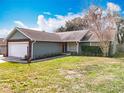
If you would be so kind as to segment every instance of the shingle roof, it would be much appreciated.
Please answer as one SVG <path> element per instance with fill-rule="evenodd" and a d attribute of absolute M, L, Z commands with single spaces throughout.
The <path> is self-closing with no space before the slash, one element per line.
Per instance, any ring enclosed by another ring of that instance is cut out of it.
<path fill-rule="evenodd" d="M 82 41 L 87 42 L 98 42 L 99 40 L 100 39 L 96 37 L 98 36 L 94 34 L 93 31 L 83 30 L 75 31 L 59 32 L 53 33 L 38 31 L 29 29 L 21 28 L 14 28 L 16 29 L 15 31 L 17 30 L 24 34 L 26 36 L 30 39 L 34 41 L 41 41 L 56 42 L 78 42 Z M 115 32 L 114 30 L 109 36 L 110 41 L 114 40 Z M 106 31 L 104 34 L 105 35 L 107 35 Z M 12 32 L 10 35 L 11 37 Z"/>
<path fill-rule="evenodd" d="M 98 36 L 92 31 L 90 31 L 84 36 L 83 41 L 86 42 L 99 42 L 100 40 L 100 38 L 98 38 Z M 115 38 L 116 31 L 115 30 L 111 30 L 111 33 L 110 31 L 106 31 L 102 32 L 100 36 L 103 37 L 101 39 L 107 41 L 105 40 L 113 41 Z M 98 32 L 98 34 L 99 34 L 99 33 Z"/>
<path fill-rule="evenodd" d="M 16 27 L 14 31 L 17 31 L 15 30 L 19 31 L 30 39 L 36 41 L 42 41 L 57 42 L 76 42 L 81 40 L 85 35 L 88 31 L 86 30 L 75 31 L 65 32 L 52 33 L 39 31 L 29 29 L 21 28 Z M 11 36 L 13 33 L 10 34 L 10 35 Z M 8 37 L 9 39 L 9 36 Z"/>
<path fill-rule="evenodd" d="M 72 42 L 73 41 L 79 41 L 85 36 L 88 31 L 89 30 L 80 30 L 78 31 L 73 31 L 61 32 L 55 33 L 58 35 L 59 35 L 62 41 Z"/>
<path fill-rule="evenodd" d="M 37 41 L 51 41 L 52 43 L 52 41 L 56 42 L 60 42 L 61 41 L 59 36 L 54 33 L 45 32 L 39 31 L 28 29 L 21 28 L 17 28 L 17 30 L 21 31 L 23 33 L 27 36 L 32 40 Z"/>

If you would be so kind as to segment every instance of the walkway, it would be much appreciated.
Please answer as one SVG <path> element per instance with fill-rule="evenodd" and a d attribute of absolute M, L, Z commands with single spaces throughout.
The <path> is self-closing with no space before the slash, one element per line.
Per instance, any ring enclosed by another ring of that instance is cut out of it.
<path fill-rule="evenodd" d="M 0 63 L 5 63 L 6 61 L 4 59 L 3 55 L 0 55 Z"/>
<path fill-rule="evenodd" d="M 2 59 L 6 62 L 11 62 L 20 63 L 24 63 L 24 64 L 28 62 L 26 60 L 22 60 L 18 58 L 12 57 L 5 57 Z M 45 58 L 34 60 L 31 61 L 31 63 L 40 62 L 54 59 L 64 57 L 69 55 L 66 54 L 61 55 L 52 57 Z"/>

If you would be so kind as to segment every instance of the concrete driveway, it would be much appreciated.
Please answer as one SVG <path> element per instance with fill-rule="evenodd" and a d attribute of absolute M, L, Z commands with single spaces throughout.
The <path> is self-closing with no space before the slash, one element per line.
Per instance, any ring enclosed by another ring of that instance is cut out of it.
<path fill-rule="evenodd" d="M 0 63 L 3 63 L 7 61 L 4 61 L 4 59 L 3 55 L 0 55 Z"/>

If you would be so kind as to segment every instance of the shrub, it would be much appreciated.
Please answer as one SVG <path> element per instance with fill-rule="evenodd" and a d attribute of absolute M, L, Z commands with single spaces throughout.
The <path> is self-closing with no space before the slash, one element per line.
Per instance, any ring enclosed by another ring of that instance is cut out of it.
<path fill-rule="evenodd" d="M 92 56 L 90 55 L 95 56 L 101 56 L 102 54 L 102 52 L 99 46 L 81 46 L 81 54 L 86 55 Z"/>

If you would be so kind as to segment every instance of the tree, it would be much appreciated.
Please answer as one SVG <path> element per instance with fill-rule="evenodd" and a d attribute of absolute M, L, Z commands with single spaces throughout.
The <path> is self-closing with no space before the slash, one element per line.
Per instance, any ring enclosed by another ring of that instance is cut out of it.
<path fill-rule="evenodd" d="M 66 31 L 70 31 L 79 30 L 83 30 L 88 28 L 88 24 L 87 26 L 85 18 L 78 17 L 70 21 L 67 21 L 65 25 L 66 29 Z"/>
<path fill-rule="evenodd" d="M 65 32 L 65 28 L 62 26 L 55 31 L 56 32 Z"/>
<path fill-rule="evenodd" d="M 84 18 L 79 17 L 75 18 L 66 22 L 65 27 L 61 27 L 56 30 L 56 32 L 61 32 L 70 31 L 74 31 L 83 30 L 88 28 L 88 25 L 85 18 Z"/>
<path fill-rule="evenodd" d="M 116 29 L 117 31 L 116 26 L 116 22 L 115 17 L 114 17 L 112 12 L 110 10 L 106 11 L 103 11 L 100 7 L 92 6 L 89 10 L 85 18 L 86 18 L 89 26 L 89 28 L 88 28 L 90 32 L 94 34 L 97 38 L 99 43 L 100 48 L 104 56 L 108 56 L 110 44 L 111 38 L 113 34 L 115 38 L 114 39 L 116 38 Z"/>

